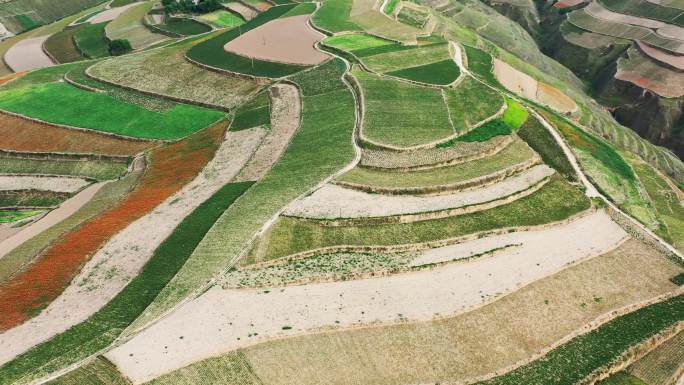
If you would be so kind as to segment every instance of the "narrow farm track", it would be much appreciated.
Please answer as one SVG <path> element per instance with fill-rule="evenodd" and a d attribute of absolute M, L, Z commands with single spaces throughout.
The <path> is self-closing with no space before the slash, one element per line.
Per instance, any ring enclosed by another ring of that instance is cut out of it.
<path fill-rule="evenodd" d="M 209 129 L 196 134 L 180 142 L 161 148 L 151 155 L 151 165 L 137 189 L 130 193 L 123 202 L 67 235 L 44 251 L 38 259 L 23 272 L 0 286 L 0 312 L 4 315 L 0 321 L 0 330 L 6 331 L 28 320 L 38 311 L 52 302 L 75 276 L 81 266 L 85 262 L 114 235 L 151 210 L 188 183 L 206 164 L 212 157 L 225 128 L 225 124 L 219 124 Z"/>
<path fill-rule="evenodd" d="M 227 132 L 225 140 L 212 159 L 193 180 L 158 206 L 151 212 L 132 223 L 107 242 L 86 264 L 67 289 L 38 316 L 23 324 L 0 335 L 0 363 L 7 362 L 17 355 L 86 319 L 100 309 L 135 277 L 159 246 L 173 231 L 182 220 L 219 189 L 234 178 L 251 156 L 263 139 L 265 132 L 262 128 L 233 132 Z"/>
<path fill-rule="evenodd" d="M 201 359 L 275 338 L 314 331 L 325 326 L 347 327 L 378 322 L 396 322 L 398 317 L 407 321 L 431 320 L 437 314 L 447 316 L 461 312 L 565 268 L 570 263 L 576 263 L 612 250 L 628 237 L 602 210 L 571 222 L 536 231 L 523 232 L 520 240 L 524 245 L 522 249 L 515 248 L 465 263 L 449 264 L 433 269 L 385 277 L 287 287 L 265 293 L 259 289 L 232 290 L 215 287 L 119 347 L 104 355 L 136 384 Z M 511 236 L 494 236 L 489 245 L 493 248 L 510 243 Z M 482 247 L 480 240 L 473 240 L 473 251 Z M 292 327 L 284 331 L 285 324 Z"/>

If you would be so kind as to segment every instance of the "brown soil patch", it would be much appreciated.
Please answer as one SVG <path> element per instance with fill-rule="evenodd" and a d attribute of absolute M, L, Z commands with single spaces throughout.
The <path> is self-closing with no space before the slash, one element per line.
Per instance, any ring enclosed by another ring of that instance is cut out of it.
<path fill-rule="evenodd" d="M 645 54 L 656 61 L 673 67 L 680 70 L 684 71 L 684 56 L 675 55 L 669 54 L 656 48 L 650 46 L 641 42 L 642 41 L 637 41 L 637 44 L 640 50 Z"/>
<path fill-rule="evenodd" d="M 55 64 L 42 49 L 42 45 L 49 36 L 50 35 L 45 36 L 25 39 L 12 46 L 5 54 L 4 58 L 5 62 L 13 71 L 17 72 L 52 66 Z"/>
<path fill-rule="evenodd" d="M 120 156 L 130 156 L 159 145 L 159 142 L 151 141 L 137 141 L 103 135 L 91 132 L 73 130 L 35 122 L 5 114 L 0 113 L 0 149 L 5 150 L 23 152 L 45 152 L 91 154 L 96 154 Z"/>
<path fill-rule="evenodd" d="M 536 99 L 543 104 L 550 106 L 553 109 L 559 112 L 573 112 L 578 110 L 577 104 L 570 98 L 562 92 L 552 86 L 542 82 L 538 82 L 538 85 Z"/>
<path fill-rule="evenodd" d="M 319 64 L 327 59 L 328 55 L 315 49 L 314 44 L 322 39 L 324 35 L 312 29 L 307 22 L 309 15 L 300 15 L 271 21 L 255 29 L 250 31 L 231 41 L 224 46 L 224 50 L 243 56 L 263 60 L 303 65 L 314 65 Z"/>

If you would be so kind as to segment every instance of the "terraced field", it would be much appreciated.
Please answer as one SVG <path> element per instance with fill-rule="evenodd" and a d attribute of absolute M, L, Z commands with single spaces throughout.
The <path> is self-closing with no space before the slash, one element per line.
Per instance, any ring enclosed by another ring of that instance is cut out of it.
<path fill-rule="evenodd" d="M 0 54 L 11 59 L 26 46 L 38 47 L 63 64 L 13 74 L 0 80 L 0 198 L 0 385 L 155 384 L 351 385 L 479 384 L 574 385 L 599 382 L 669 385 L 681 372 L 684 205 L 684 163 L 625 129 L 591 99 L 571 72 L 542 54 L 526 31 L 478 0 L 417 1 L 328 0 L 322 3 L 250 0 L 223 4 L 116 0 L 107 6 L 96 6 L 0 44 Z M 639 0 L 630 0 L 631 14 L 615 1 L 603 0 L 567 13 L 578 42 L 620 25 L 622 37 L 606 37 L 595 48 L 626 49 L 616 70 L 676 89 L 678 77 L 659 71 L 673 57 L 660 55 L 677 21 L 676 8 Z M 650 49 L 627 48 L 629 39 L 644 40 Z M 586 20 L 603 23 L 589 32 Z"/>

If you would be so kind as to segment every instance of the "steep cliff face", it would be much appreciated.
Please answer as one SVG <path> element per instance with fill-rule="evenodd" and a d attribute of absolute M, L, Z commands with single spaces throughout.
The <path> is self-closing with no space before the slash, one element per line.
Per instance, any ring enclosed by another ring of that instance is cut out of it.
<path fill-rule="evenodd" d="M 553 1 L 537 0 L 533 5 L 537 21 L 533 27 L 529 23 L 530 17 L 525 17 L 517 1 L 489 0 L 493 7 L 525 28 L 535 37 L 542 52 L 566 66 L 585 82 L 588 92 L 611 111 L 618 122 L 631 128 L 640 135 L 653 143 L 672 149 L 680 158 L 684 159 L 684 97 L 676 92 L 661 92 L 677 76 L 684 77 L 684 72 L 647 57 L 639 58 L 640 70 L 630 77 L 618 77 L 618 61 L 636 60 L 627 53 L 636 49 L 636 45 L 632 40 L 595 33 L 577 26 L 568 21 L 567 15 L 574 11 L 580 10 L 588 4 L 580 3 L 566 8 L 555 6 Z"/>
<path fill-rule="evenodd" d="M 610 110 L 618 122 L 633 129 L 641 136 L 656 144 L 671 148 L 680 158 L 684 158 L 684 97 L 674 98 L 665 98 L 658 95 L 633 83 L 617 79 L 613 76 L 607 76 L 607 80 L 602 85 L 598 92 L 599 101 L 612 105 Z"/>

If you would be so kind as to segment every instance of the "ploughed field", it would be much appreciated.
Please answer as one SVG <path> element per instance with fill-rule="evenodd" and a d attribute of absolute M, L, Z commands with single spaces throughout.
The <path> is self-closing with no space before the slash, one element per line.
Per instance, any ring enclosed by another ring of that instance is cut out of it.
<path fill-rule="evenodd" d="M 330 0 L 320 3 L 250 0 L 216 5 L 117 0 L 106 4 L 85 4 L 64 18 L 0 42 L 9 74 L 0 84 L 0 384 L 366 384 L 379 385 L 447 383 L 572 385 L 587 382 L 671 384 L 682 372 L 684 205 L 684 163 L 630 133 L 591 105 L 577 81 L 534 51 L 524 58 L 517 54 L 529 37 L 482 3 Z M 626 79 L 649 71 L 646 83 L 664 93 L 677 93 L 678 82 L 665 72 L 649 72 L 653 57 L 676 66 L 678 14 L 668 5 L 631 0 L 642 14 L 628 13 L 619 2 L 604 0 L 570 12 L 568 22 L 604 21 L 590 33 L 605 35 L 614 23 L 631 26 L 619 38 L 640 40 L 648 49 L 630 49 L 617 70 Z M 123 54 L 113 49 L 115 39 L 130 43 Z"/>

